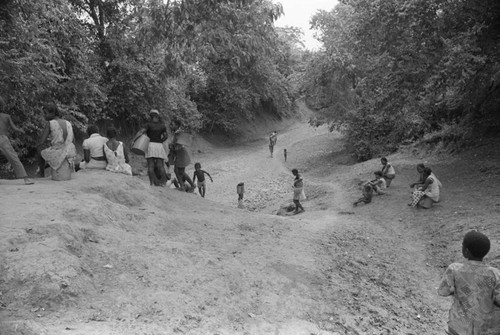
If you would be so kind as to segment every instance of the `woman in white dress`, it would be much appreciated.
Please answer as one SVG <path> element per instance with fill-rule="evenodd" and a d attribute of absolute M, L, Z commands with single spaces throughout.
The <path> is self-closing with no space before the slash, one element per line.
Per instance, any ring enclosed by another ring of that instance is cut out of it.
<path fill-rule="evenodd" d="M 109 139 L 103 147 L 107 163 L 106 170 L 117 173 L 121 173 L 132 176 L 132 168 L 128 163 L 129 161 L 128 154 L 124 146 L 123 142 L 116 140 L 117 132 L 115 128 L 109 128 L 107 131 L 107 135 Z"/>

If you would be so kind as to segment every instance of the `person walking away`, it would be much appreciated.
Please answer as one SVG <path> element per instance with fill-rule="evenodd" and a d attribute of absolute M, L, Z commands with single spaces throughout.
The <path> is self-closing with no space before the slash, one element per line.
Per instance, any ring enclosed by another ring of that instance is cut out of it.
<path fill-rule="evenodd" d="M 192 180 L 186 172 L 185 168 L 190 165 L 191 159 L 189 154 L 184 144 L 179 143 L 179 137 L 186 131 L 182 129 L 181 121 L 177 120 L 172 120 L 170 126 L 171 130 L 174 134 L 174 137 L 172 143 L 174 147 L 174 163 L 174 172 L 181 187 L 181 190 L 185 190 L 184 187 L 186 181 L 189 183 L 190 187 L 187 191 L 190 192 L 194 192 L 195 186 Z"/>
<path fill-rule="evenodd" d="M 396 176 L 394 167 L 389 163 L 386 157 L 382 157 L 381 159 L 382 169 L 382 175 L 386 182 L 386 186 L 389 187 L 392 181 L 395 177 Z"/>
<path fill-rule="evenodd" d="M 23 165 L 20 160 L 17 153 L 12 146 L 12 145 L 8 136 L 9 134 L 9 130 L 11 129 L 16 132 L 24 134 L 24 130 L 17 127 L 12 120 L 11 116 L 5 113 L 5 103 L 1 97 L 0 100 L 0 152 L 4 155 L 11 165 L 17 178 L 19 179 L 23 178 L 26 185 L 30 185 L 34 183 L 28 176 Z"/>
<path fill-rule="evenodd" d="M 107 163 L 106 170 L 117 173 L 122 173 L 127 175 L 132 176 L 132 167 L 128 164 L 129 160 L 128 153 L 122 142 L 116 140 L 117 132 L 115 128 L 109 128 L 107 131 L 107 135 L 109 139 L 103 147 Z"/>
<path fill-rule="evenodd" d="M 106 169 L 107 165 L 106 158 L 104 152 L 104 145 L 108 142 L 108 138 L 101 136 L 99 132 L 99 128 L 95 125 L 89 125 L 87 128 L 87 133 L 89 137 L 83 141 L 84 160 L 80 163 L 76 170 L 83 169 Z"/>
<path fill-rule="evenodd" d="M 165 186 L 167 179 L 164 162 L 168 159 L 167 154 L 163 145 L 163 142 L 167 140 L 168 135 L 166 126 L 162 120 L 159 111 L 153 108 L 149 113 L 150 121 L 146 123 L 144 127 L 138 131 L 138 132 L 134 137 L 132 143 L 136 141 L 140 136 L 146 133 L 150 140 L 147 151 L 145 156 L 147 161 L 148 169 L 148 174 L 150 185 L 159 186 Z M 160 178 L 157 177 L 155 170 L 159 172 Z"/>
<path fill-rule="evenodd" d="M 285 147 L 284 152 L 284 160 L 286 163 L 287 159 L 287 150 Z"/>
<path fill-rule="evenodd" d="M 470 231 L 463 237 L 462 248 L 462 255 L 468 260 L 463 263 L 452 263 L 446 270 L 438 288 L 438 295 L 443 296 L 453 296 L 453 302 L 449 312 L 448 329 L 448 334 L 455 335 L 500 335 L 500 270 L 483 263 L 483 259 L 490 250 L 490 241 L 486 235 L 477 231 Z"/>
<path fill-rule="evenodd" d="M 210 179 L 212 183 L 214 181 L 213 180 L 209 173 L 201 169 L 201 164 L 199 163 L 195 163 L 195 169 L 192 180 L 194 184 L 195 183 L 197 178 L 198 180 L 197 184 L 199 192 L 202 197 L 205 197 L 206 190 L 206 186 L 205 173 Z"/>
<path fill-rule="evenodd" d="M 274 146 L 276 145 L 277 141 L 277 132 L 275 131 L 273 131 L 269 137 L 269 148 L 271 156 L 272 158 L 273 156 Z"/>
<path fill-rule="evenodd" d="M 54 104 L 48 107 L 46 111 L 46 118 L 47 122 L 43 130 L 38 144 L 39 160 L 39 172 L 41 177 L 44 177 L 45 167 L 47 163 L 54 171 L 58 170 L 65 161 L 69 164 L 70 170 L 74 170 L 74 159 L 76 156 L 76 149 L 73 142 L 74 140 L 73 128 L 70 122 L 61 118 L 61 114 L 58 107 Z M 44 149 L 45 144 L 48 139 L 50 139 L 50 146 Z"/>
<path fill-rule="evenodd" d="M 293 201 L 295 205 L 295 209 L 294 214 L 298 214 L 303 212 L 305 211 L 303 207 L 300 203 L 301 198 L 305 198 L 305 195 L 303 189 L 303 180 L 299 173 L 297 169 L 292 169 L 292 174 L 295 176 L 293 184 L 294 195 L 293 196 Z"/>

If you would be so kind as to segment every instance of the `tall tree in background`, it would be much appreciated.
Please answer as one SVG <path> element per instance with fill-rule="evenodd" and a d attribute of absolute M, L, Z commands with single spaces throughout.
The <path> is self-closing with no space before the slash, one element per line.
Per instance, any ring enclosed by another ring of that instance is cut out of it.
<path fill-rule="evenodd" d="M 480 117 L 485 117 L 498 126 L 498 118 L 491 107 L 497 104 L 485 92 L 498 89 L 498 85 L 486 78 L 497 76 L 498 53 L 494 51 L 493 45 L 498 45 L 499 4 L 494 1 L 459 1 L 453 2 L 437 0 L 429 1 L 420 0 L 390 1 L 345 0 L 330 12 L 321 12 L 314 17 L 312 23 L 320 33 L 324 48 L 310 65 L 307 78 L 308 103 L 322 112 L 324 122 L 343 126 L 360 159 L 366 159 L 378 154 L 385 154 L 396 149 L 401 142 L 419 139 L 455 140 L 474 124 L 479 125 Z"/>

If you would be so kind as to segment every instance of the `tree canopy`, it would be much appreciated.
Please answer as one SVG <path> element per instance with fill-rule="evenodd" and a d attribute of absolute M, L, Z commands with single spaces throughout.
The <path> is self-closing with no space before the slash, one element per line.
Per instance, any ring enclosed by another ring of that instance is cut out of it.
<path fill-rule="evenodd" d="M 330 12 L 322 11 L 315 15 L 311 22 L 316 29 L 324 47 L 309 64 L 304 84 L 308 103 L 321 113 L 315 123 L 327 122 L 333 127 L 344 129 L 359 158 L 365 159 L 395 151 L 400 144 L 417 140 L 436 141 L 459 141 L 476 129 L 499 129 L 500 117 L 498 113 L 499 97 L 499 79 L 500 2 L 492 0 L 455 1 L 433 0 L 343 0 Z"/>

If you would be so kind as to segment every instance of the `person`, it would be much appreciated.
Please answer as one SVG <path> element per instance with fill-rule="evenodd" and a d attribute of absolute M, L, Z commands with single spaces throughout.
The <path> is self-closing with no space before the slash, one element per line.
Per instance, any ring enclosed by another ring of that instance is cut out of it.
<path fill-rule="evenodd" d="M 104 145 L 108 142 L 108 138 L 104 137 L 100 135 L 98 126 L 94 125 L 88 125 L 87 130 L 88 138 L 84 140 L 82 145 L 84 154 L 84 160 L 77 165 L 76 170 L 83 169 L 106 169 L 107 165 L 106 158 L 104 152 Z"/>
<path fill-rule="evenodd" d="M 285 147 L 284 152 L 284 160 L 286 163 L 287 159 L 287 150 Z"/>
<path fill-rule="evenodd" d="M 19 179 L 23 178 L 26 185 L 34 184 L 33 180 L 29 178 L 24 167 L 19 158 L 17 153 L 12 146 L 12 145 L 8 136 L 9 134 L 9 130 L 11 129 L 16 132 L 24 134 L 24 130 L 17 127 L 14 123 L 10 115 L 4 113 L 5 108 L 5 104 L 4 100 L 0 96 L 0 152 L 4 155 L 11 165 L 14 170 L 15 176 Z"/>
<path fill-rule="evenodd" d="M 273 156 L 274 146 L 276 145 L 277 141 L 277 132 L 275 131 L 273 131 L 269 137 L 269 148 L 271 156 L 272 158 Z"/>
<path fill-rule="evenodd" d="M 370 184 L 367 184 L 363 185 L 363 196 L 355 202 L 354 201 L 353 205 L 356 206 L 361 203 L 365 203 L 366 204 L 371 203 L 373 195 L 373 186 Z"/>
<path fill-rule="evenodd" d="M 483 259 L 490 250 L 490 241 L 487 236 L 480 232 L 472 230 L 463 237 L 462 248 L 463 257 L 468 260 L 464 263 L 453 263 L 446 269 L 438 288 L 438 295 L 443 296 L 453 296 L 453 302 L 449 311 L 448 328 L 448 334 L 455 335 L 498 335 L 500 331 L 500 320 L 498 316 L 500 304 L 500 270 L 483 263 Z"/>
<path fill-rule="evenodd" d="M 372 186 L 374 191 L 379 195 L 381 195 L 385 194 L 386 190 L 386 182 L 384 178 L 383 177 L 382 171 L 375 171 L 374 174 L 375 175 L 375 179 L 371 181 L 370 181 L 366 183 Z"/>
<path fill-rule="evenodd" d="M 153 109 L 149 112 L 150 121 L 146 123 L 144 127 L 140 129 L 133 139 L 134 142 L 145 133 L 149 138 L 150 141 L 148 147 L 147 152 L 145 156 L 147 161 L 148 169 L 148 175 L 151 186 L 165 186 L 167 181 L 166 171 L 165 170 L 164 161 L 168 159 L 167 154 L 163 145 L 163 142 L 167 140 L 168 136 L 167 129 L 160 117 L 159 110 Z M 159 172 L 159 179 L 155 171 L 155 170 Z"/>
<path fill-rule="evenodd" d="M 190 156 L 184 144 L 179 143 L 179 139 L 182 133 L 185 133 L 185 130 L 183 129 L 180 121 L 173 119 L 170 124 L 171 131 L 174 133 L 174 137 L 172 143 L 174 150 L 174 172 L 181 187 L 180 190 L 185 190 L 184 187 L 186 181 L 189 183 L 190 187 L 187 191 L 190 192 L 194 192 L 195 186 L 193 182 L 187 173 L 186 174 L 185 168 L 190 165 L 191 161 Z"/>
<path fill-rule="evenodd" d="M 416 189 L 412 192 L 412 202 L 407 205 L 412 207 L 416 207 L 419 203 L 422 198 L 430 198 L 434 202 L 438 202 L 440 197 L 440 183 L 438 179 L 433 176 L 432 171 L 430 168 L 427 167 L 423 169 L 423 177 L 425 181 L 423 184 L 415 184 Z"/>
<path fill-rule="evenodd" d="M 117 132 L 115 128 L 112 127 L 107 130 L 107 135 L 109 139 L 104 145 L 103 149 L 105 156 L 107 165 L 105 170 L 117 173 L 121 173 L 132 176 L 132 167 L 128 164 L 129 160 L 128 153 L 122 142 L 116 140 Z"/>
<path fill-rule="evenodd" d="M 39 173 L 41 177 L 45 176 L 44 172 L 47 163 L 53 170 L 58 170 L 65 161 L 67 161 L 71 170 L 74 170 L 74 159 L 76 156 L 76 149 L 73 142 L 74 140 L 73 128 L 70 122 L 61 118 L 61 114 L 59 108 L 54 103 L 46 109 L 46 118 L 47 122 L 43 130 L 37 147 L 39 155 Z M 44 149 L 45 144 L 48 139 L 50 139 L 50 146 Z"/>
<path fill-rule="evenodd" d="M 205 197 L 206 189 L 206 181 L 204 175 L 206 174 L 210 179 L 212 183 L 214 181 L 213 180 L 209 173 L 203 170 L 201 170 L 201 164 L 199 163 L 195 163 L 195 170 L 193 176 L 193 180 L 192 178 L 193 183 L 198 179 L 197 185 L 198 187 L 199 192 L 202 197 Z"/>
<path fill-rule="evenodd" d="M 244 182 L 241 182 L 237 184 L 238 203 L 238 208 L 244 208 L 243 199 L 244 201 Z"/>
<path fill-rule="evenodd" d="M 393 166 L 389 163 L 386 157 L 382 157 L 381 160 L 382 168 L 381 173 L 382 171 L 382 176 L 386 182 L 386 186 L 389 187 L 392 181 L 395 177 L 395 170 Z"/>
<path fill-rule="evenodd" d="M 295 209 L 294 214 L 296 214 L 304 212 L 305 210 L 301 204 L 300 205 L 300 200 L 305 198 L 305 196 L 303 188 L 303 180 L 299 173 L 297 169 L 292 169 L 292 173 L 294 176 L 293 188 L 294 190 L 293 201 L 295 205 Z"/>
<path fill-rule="evenodd" d="M 416 185 L 425 183 L 425 180 L 423 172 L 424 172 L 425 166 L 423 163 L 418 163 L 416 167 L 417 171 L 419 174 L 419 180 L 416 182 L 410 184 L 411 189 L 412 188 L 415 188 Z"/>

